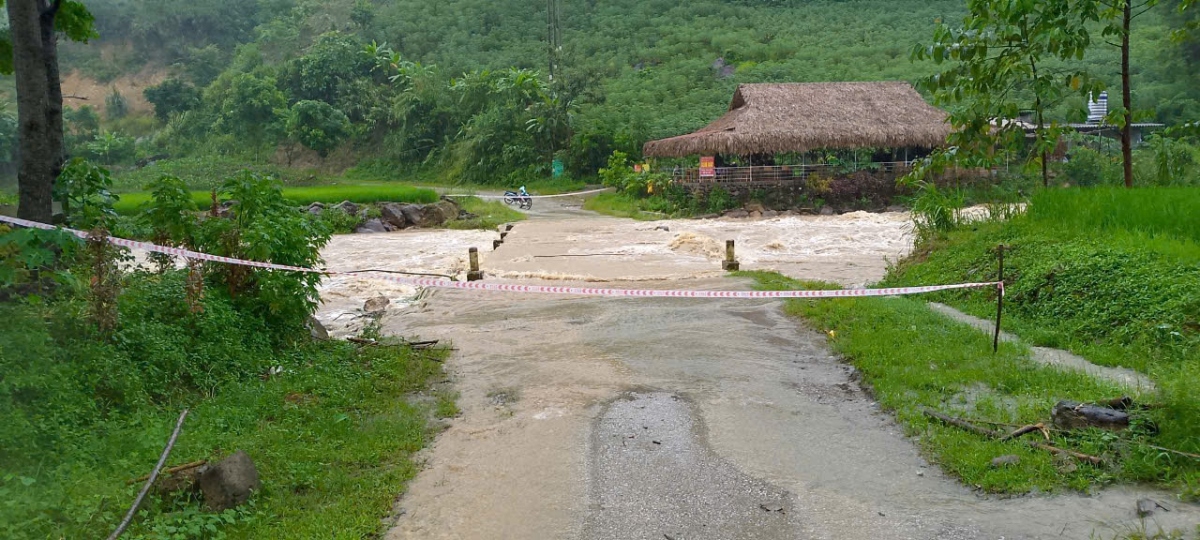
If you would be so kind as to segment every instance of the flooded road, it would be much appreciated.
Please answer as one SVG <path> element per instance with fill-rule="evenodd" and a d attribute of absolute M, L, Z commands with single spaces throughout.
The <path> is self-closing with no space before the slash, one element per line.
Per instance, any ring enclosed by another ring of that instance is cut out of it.
<path fill-rule="evenodd" d="M 386 333 L 452 342 L 457 350 L 447 363 L 463 412 L 424 454 L 425 466 L 398 504 L 402 512 L 386 538 L 515 539 L 809 538 L 832 539 L 980 538 L 1091 538 L 1094 532 L 1106 537 L 1134 522 L 1135 490 L 1108 490 L 1097 496 L 1030 497 L 1002 500 L 978 496 L 924 461 L 911 441 L 856 383 L 851 369 L 828 352 L 822 335 L 785 316 L 775 300 L 583 298 L 435 290 L 419 295 L 402 287 L 331 281 L 322 290 L 330 301 L 318 316 L 352 332 L 364 298 L 382 294 L 394 300 L 381 322 Z M 743 269 L 771 267 L 797 277 L 861 284 L 883 275 L 886 258 L 902 255 L 908 232 L 903 214 L 799 218 L 745 222 L 700 221 L 636 222 L 587 215 L 563 204 L 551 213 L 517 225 L 500 250 L 487 251 L 496 233 L 429 231 L 336 238 L 325 254 L 331 269 L 372 267 L 450 273 L 462 270 L 469 245 L 479 245 L 489 280 L 539 279 L 605 281 L 607 287 L 746 289 L 749 281 L 724 277 L 705 237 L 721 245 L 726 238 L 737 238 Z M 1164 528 L 1194 526 L 1198 514 L 1180 507 L 1154 516 Z M 584 257 L 539 257 L 539 255 L 615 253 Z"/>

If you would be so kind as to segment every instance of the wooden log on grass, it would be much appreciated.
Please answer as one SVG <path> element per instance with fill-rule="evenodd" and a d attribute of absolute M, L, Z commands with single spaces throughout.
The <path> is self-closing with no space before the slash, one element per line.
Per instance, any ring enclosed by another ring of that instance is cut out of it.
<path fill-rule="evenodd" d="M 946 424 L 990 438 L 1003 440 L 1006 436 L 1002 433 L 981 427 L 960 419 L 956 418 L 925 408 L 921 408 L 921 412 L 925 415 L 938 420 Z M 1098 465 L 1103 463 L 1102 458 L 1070 450 L 1062 449 L 1051 445 L 1038 442 L 1030 442 L 1029 446 L 1059 455 L 1069 456 L 1079 460 Z"/>

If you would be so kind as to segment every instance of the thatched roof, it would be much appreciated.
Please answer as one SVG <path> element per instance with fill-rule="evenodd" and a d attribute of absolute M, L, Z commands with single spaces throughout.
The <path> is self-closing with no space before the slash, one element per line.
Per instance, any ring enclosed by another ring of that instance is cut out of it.
<path fill-rule="evenodd" d="M 744 84 L 739 86 L 725 115 L 695 133 L 649 142 L 644 145 L 644 155 L 656 157 L 676 157 L 713 154 L 742 155 L 769 153 L 799 152 L 825 148 L 900 147 L 934 147 L 942 145 L 951 131 L 945 112 L 930 105 L 906 82 L 843 82 L 834 83 Z"/>

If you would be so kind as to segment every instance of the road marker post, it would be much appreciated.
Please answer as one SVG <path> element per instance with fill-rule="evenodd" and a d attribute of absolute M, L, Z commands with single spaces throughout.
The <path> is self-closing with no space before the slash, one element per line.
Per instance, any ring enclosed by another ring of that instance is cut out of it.
<path fill-rule="evenodd" d="M 727 240 L 726 245 L 726 257 L 722 264 L 723 271 L 737 271 L 740 269 L 740 265 L 735 256 L 735 240 Z"/>
<path fill-rule="evenodd" d="M 472 246 L 469 250 L 469 271 L 467 275 L 467 281 L 471 282 L 474 281 L 478 281 L 483 279 L 483 273 L 479 270 L 478 249 Z"/>
<path fill-rule="evenodd" d="M 998 274 L 997 311 L 993 342 L 993 352 L 995 355 L 998 351 L 998 346 L 1001 329 L 1001 323 L 1004 293 L 1004 256 L 1005 246 L 1002 244 L 997 246 L 998 264 Z"/>

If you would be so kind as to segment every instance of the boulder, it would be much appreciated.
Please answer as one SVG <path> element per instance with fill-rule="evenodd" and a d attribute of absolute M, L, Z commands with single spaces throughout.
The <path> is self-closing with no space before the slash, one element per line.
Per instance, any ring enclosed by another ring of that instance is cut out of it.
<path fill-rule="evenodd" d="M 333 207 L 334 208 L 342 211 L 350 215 L 357 215 L 361 207 L 359 205 L 349 201 L 344 201 Z"/>
<path fill-rule="evenodd" d="M 732 210 L 725 213 L 724 216 L 729 218 L 740 219 L 748 218 L 751 215 L 746 210 L 740 209 L 738 210 Z"/>
<path fill-rule="evenodd" d="M 766 209 L 762 204 L 758 203 L 749 203 L 745 205 L 745 211 L 752 213 L 756 212 L 763 213 Z"/>
<path fill-rule="evenodd" d="M 412 204 L 400 205 L 400 211 L 408 223 L 413 226 L 423 226 L 424 216 L 424 208 L 422 205 Z"/>
<path fill-rule="evenodd" d="M 307 212 L 314 215 L 318 215 L 324 212 L 325 208 L 326 208 L 324 204 L 319 202 L 314 202 L 307 207 Z"/>
<path fill-rule="evenodd" d="M 370 233 L 377 233 L 386 232 L 389 230 L 380 219 L 371 219 L 356 228 L 354 232 L 359 234 Z"/>
<path fill-rule="evenodd" d="M 835 214 L 834 209 L 828 206 L 822 206 L 819 211 L 819 215 L 826 216 L 830 216 Z"/>
<path fill-rule="evenodd" d="M 310 316 L 306 324 L 307 328 L 310 330 L 311 337 L 316 340 L 325 341 L 330 339 L 328 331 L 322 323 L 314 317 Z"/>
<path fill-rule="evenodd" d="M 369 315 L 375 315 L 383 313 L 388 305 L 390 304 L 390 300 L 386 297 L 382 296 L 378 296 L 367 300 L 364 304 L 363 311 Z"/>
<path fill-rule="evenodd" d="M 767 210 L 763 212 L 762 213 L 762 217 L 765 218 L 773 218 L 779 216 L 780 214 L 779 212 L 772 210 Z"/>
<path fill-rule="evenodd" d="M 213 511 L 221 511 L 236 507 L 247 501 L 252 493 L 261 487 L 254 463 L 244 451 L 240 450 L 218 463 L 203 467 L 197 474 L 196 481 L 204 497 L 206 506 Z"/>
<path fill-rule="evenodd" d="M 415 223 L 414 221 L 410 221 L 408 215 L 403 212 L 401 205 L 394 203 L 385 203 L 380 206 L 381 220 L 386 224 L 398 229 L 404 228 Z"/>
<path fill-rule="evenodd" d="M 755 210 L 757 211 L 753 211 L 749 212 L 749 217 L 752 219 L 759 219 L 763 217 L 763 213 L 759 211 Z"/>

